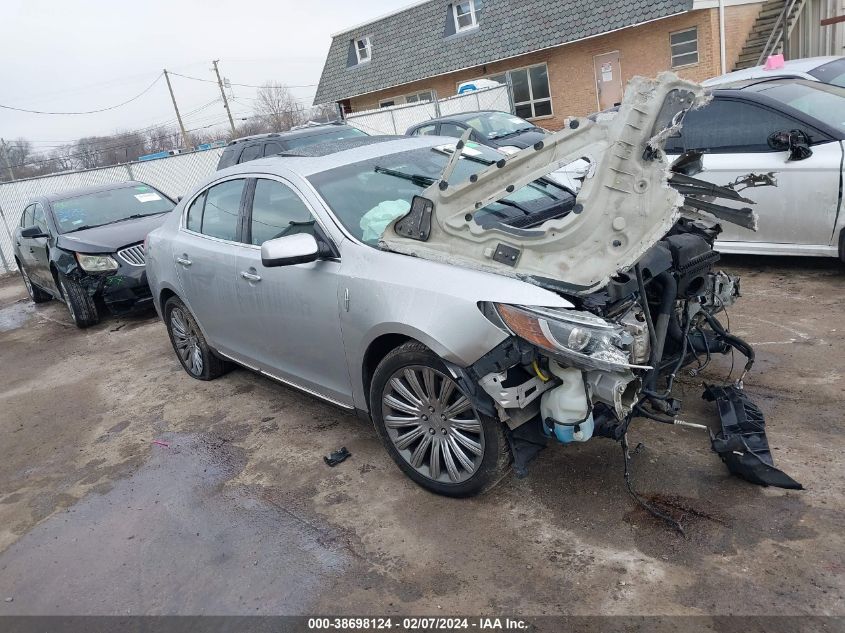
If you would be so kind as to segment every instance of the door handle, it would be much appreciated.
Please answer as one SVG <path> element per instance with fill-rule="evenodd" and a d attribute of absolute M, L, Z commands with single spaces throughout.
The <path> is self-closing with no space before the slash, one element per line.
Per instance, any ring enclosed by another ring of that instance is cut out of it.
<path fill-rule="evenodd" d="M 191 266 L 192 262 L 192 261 L 184 257 L 177 257 L 176 259 L 177 263 L 178 263 L 186 267 Z"/>
<path fill-rule="evenodd" d="M 240 274 L 242 278 L 243 278 L 251 282 L 261 282 L 261 276 L 246 271 L 242 271 Z"/>

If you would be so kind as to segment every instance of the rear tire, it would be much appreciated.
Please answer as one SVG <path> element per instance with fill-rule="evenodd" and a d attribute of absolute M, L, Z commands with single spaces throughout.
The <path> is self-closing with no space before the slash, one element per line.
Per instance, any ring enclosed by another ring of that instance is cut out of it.
<path fill-rule="evenodd" d="M 403 472 L 419 485 L 438 494 L 455 497 L 471 496 L 492 488 L 507 474 L 511 463 L 511 454 L 500 421 L 483 415 L 476 411 L 440 358 L 419 342 L 408 342 L 388 353 L 375 370 L 370 391 L 370 410 L 375 427 L 388 452 Z"/>
<path fill-rule="evenodd" d="M 230 364 L 217 356 L 208 345 L 206 340 L 194 317 L 185 305 L 179 298 L 174 296 L 165 302 L 163 311 L 165 324 L 174 350 L 183 368 L 193 378 L 206 381 L 212 380 L 226 373 L 231 368 Z"/>
<path fill-rule="evenodd" d="M 28 274 L 20 263 L 18 261 L 18 268 L 19 270 L 30 297 L 34 303 L 39 304 L 52 300 L 52 295 L 51 295 L 34 284 L 32 282 Z"/>
<path fill-rule="evenodd" d="M 58 276 L 59 282 L 59 286 L 73 321 L 78 328 L 83 329 L 97 324 L 100 319 L 95 301 L 81 285 L 73 280 L 61 274 Z"/>

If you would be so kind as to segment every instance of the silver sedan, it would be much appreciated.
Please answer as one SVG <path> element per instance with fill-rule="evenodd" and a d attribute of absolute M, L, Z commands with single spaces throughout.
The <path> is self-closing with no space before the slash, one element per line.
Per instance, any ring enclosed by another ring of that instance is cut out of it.
<path fill-rule="evenodd" d="M 634 267 L 593 288 L 482 270 L 487 260 L 505 267 L 540 265 L 543 255 L 498 244 L 473 261 L 470 250 L 436 251 L 401 254 L 385 245 L 386 234 L 415 236 L 431 219 L 433 192 L 477 186 L 488 187 L 539 160 L 566 138 L 550 138 L 507 165 L 495 150 L 442 137 L 394 138 L 367 137 L 254 161 L 218 172 L 179 203 L 163 226 L 149 234 L 146 249 L 149 285 L 179 360 L 191 377 L 210 381 L 235 363 L 371 419 L 392 458 L 411 479 L 435 492 L 455 496 L 474 494 L 498 482 L 512 461 L 519 473 L 548 437 L 564 443 L 587 441 L 593 437 L 623 438 L 632 417 L 643 414 L 665 422 L 668 409 L 651 411 L 643 402 L 669 402 L 674 375 L 685 364 L 744 343 L 726 332 L 714 315 L 736 298 L 737 280 L 713 269 L 715 229 L 681 219 L 675 213 L 676 196 L 657 186 L 652 216 L 656 240 Z M 591 199 L 582 188 L 583 200 L 555 181 L 533 175 L 462 214 L 471 234 L 506 233 L 523 240 L 539 235 L 559 239 L 556 220 L 581 222 Z M 580 265 L 584 277 L 619 267 L 610 253 Z M 598 195 L 620 195 L 620 206 L 642 204 L 646 198 L 619 193 L 619 186 L 596 189 Z M 619 217 L 606 237 L 609 251 L 625 251 Z M 654 178 L 666 178 L 664 164 L 647 167 Z M 652 160 L 641 152 L 631 154 L 630 163 Z M 647 229 L 644 213 L 634 231 Z M 599 170 L 594 178 L 618 178 Z M 630 126 L 630 134 L 648 134 Z"/>

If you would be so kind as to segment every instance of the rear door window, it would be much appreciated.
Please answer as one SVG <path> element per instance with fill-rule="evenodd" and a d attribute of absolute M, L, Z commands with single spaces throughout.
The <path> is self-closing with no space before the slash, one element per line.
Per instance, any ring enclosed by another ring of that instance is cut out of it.
<path fill-rule="evenodd" d="M 257 246 L 269 240 L 298 233 L 314 233 L 315 220 L 307 206 L 295 191 L 281 182 L 267 179 L 257 179 L 253 200 L 250 224 L 251 243 Z"/>
<path fill-rule="evenodd" d="M 251 161 L 258 158 L 262 156 L 263 144 L 258 144 L 250 145 L 244 149 L 239 161 L 241 163 Z"/>
<path fill-rule="evenodd" d="M 208 189 L 205 195 L 205 200 L 200 231 L 202 234 L 228 241 L 237 241 L 238 235 L 238 225 L 239 211 L 245 182 L 242 178 L 223 182 Z"/>
<path fill-rule="evenodd" d="M 437 135 L 436 124 L 432 124 L 419 127 L 413 131 L 413 135 L 417 136 L 432 135 Z"/>
<path fill-rule="evenodd" d="M 276 142 L 273 142 L 265 144 L 264 149 L 264 156 L 272 156 L 284 151 L 280 143 Z"/>
<path fill-rule="evenodd" d="M 202 217 L 206 195 L 206 192 L 203 192 L 192 202 L 188 210 L 187 216 L 186 227 L 189 230 L 196 232 L 200 232 L 201 230 Z"/>

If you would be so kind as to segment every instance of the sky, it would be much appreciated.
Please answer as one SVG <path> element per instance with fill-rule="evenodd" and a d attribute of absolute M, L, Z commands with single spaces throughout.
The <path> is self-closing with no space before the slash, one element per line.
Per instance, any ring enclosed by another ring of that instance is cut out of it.
<path fill-rule="evenodd" d="M 270 80 L 293 87 L 292 94 L 310 107 L 331 40 L 331 34 L 408 5 L 411 0 L 329 0 L 298 2 L 291 0 L 87 0 L 0 0 L 0 105 L 52 112 L 78 112 L 110 107 L 138 95 L 165 70 L 207 80 L 215 80 L 211 62 L 218 58 L 221 74 L 235 84 L 260 85 Z M 147 128 L 159 123 L 175 124 L 175 115 L 163 76 L 148 92 L 128 105 L 104 113 L 85 115 L 35 115 L 0 109 L 0 136 L 8 142 L 22 136 L 32 141 L 37 151 L 48 151 L 54 146 L 86 136 Z M 227 117 L 221 103 L 210 103 L 221 96 L 217 84 L 171 76 L 173 89 L 187 129 L 200 129 L 224 123 Z M 256 88 L 233 86 L 232 112 L 236 116 L 250 116 Z"/>

